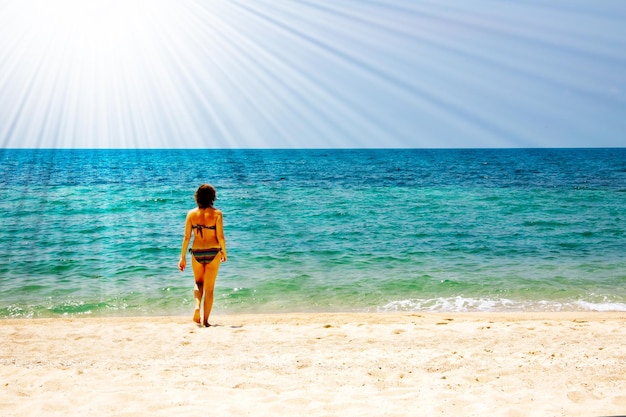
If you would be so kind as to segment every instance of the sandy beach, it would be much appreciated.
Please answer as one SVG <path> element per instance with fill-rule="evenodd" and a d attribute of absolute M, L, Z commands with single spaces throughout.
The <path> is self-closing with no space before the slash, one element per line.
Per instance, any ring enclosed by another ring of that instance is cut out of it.
<path fill-rule="evenodd" d="M 475 416 L 611 416 L 626 415 L 626 313 L 559 313 L 351 314 L 214 315 L 215 328 L 199 328 L 187 317 L 77 318 L 0 320 L 0 415 L 5 417 L 102 415 L 107 416 L 265 416 L 288 415 L 329 416 L 427 416 L 438 415 Z"/>

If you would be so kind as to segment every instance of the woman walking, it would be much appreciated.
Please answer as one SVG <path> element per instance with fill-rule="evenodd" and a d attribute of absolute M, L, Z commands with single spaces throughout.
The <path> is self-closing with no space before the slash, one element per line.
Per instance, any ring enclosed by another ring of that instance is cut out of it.
<path fill-rule="evenodd" d="M 214 187 L 208 184 L 202 184 L 195 193 L 197 208 L 190 210 L 186 216 L 185 229 L 179 266 L 180 271 L 184 271 L 186 264 L 186 255 L 192 234 L 194 238 L 190 251 L 192 255 L 192 268 L 195 280 L 194 291 L 195 307 L 193 319 L 196 323 L 201 324 L 201 305 L 204 296 L 202 323 L 205 327 L 209 327 L 209 318 L 213 304 L 215 282 L 221 262 L 227 261 L 226 246 L 223 228 L 222 212 L 213 207 L 216 196 L 216 191 Z"/>

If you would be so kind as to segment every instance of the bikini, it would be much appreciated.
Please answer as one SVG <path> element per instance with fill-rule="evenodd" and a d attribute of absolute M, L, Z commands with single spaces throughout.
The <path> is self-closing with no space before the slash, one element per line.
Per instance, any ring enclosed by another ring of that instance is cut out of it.
<path fill-rule="evenodd" d="M 198 233 L 200 237 L 203 237 L 203 233 L 202 231 L 203 229 L 216 230 L 216 226 L 215 225 L 211 226 L 207 226 L 199 224 L 195 225 L 192 225 L 191 229 L 197 229 L 197 233 Z"/>
<path fill-rule="evenodd" d="M 212 262 L 219 253 L 221 253 L 221 248 L 208 248 L 204 249 L 191 249 L 189 250 L 192 254 L 194 258 L 198 263 L 203 264 L 208 264 Z"/>
<path fill-rule="evenodd" d="M 219 253 L 221 253 L 221 247 L 216 247 L 212 248 L 190 249 L 189 250 L 196 261 L 201 264 L 207 264 L 212 262 Z M 196 229 L 199 236 L 203 238 L 203 229 L 216 230 L 216 226 L 207 226 L 199 224 L 195 225 L 192 225 L 192 229 Z"/>

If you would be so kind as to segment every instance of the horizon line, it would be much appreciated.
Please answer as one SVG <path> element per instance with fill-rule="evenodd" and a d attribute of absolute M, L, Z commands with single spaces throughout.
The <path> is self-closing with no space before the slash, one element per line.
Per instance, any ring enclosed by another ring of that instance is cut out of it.
<path fill-rule="evenodd" d="M 40 150 L 53 151 L 73 150 L 77 151 L 122 150 L 148 150 L 186 151 L 191 150 L 196 151 L 200 150 L 205 151 L 244 151 L 249 150 L 260 151 L 264 150 L 273 151 L 324 151 L 347 150 L 587 150 L 599 150 L 626 149 L 626 146 L 576 146 L 572 147 L 562 146 L 539 147 L 535 146 L 529 147 L 523 147 L 518 147 L 318 147 L 255 147 L 227 148 L 175 147 L 60 147 L 56 148 L 52 147 L 9 147 L 11 148 L 0 147 L 0 151 Z"/>

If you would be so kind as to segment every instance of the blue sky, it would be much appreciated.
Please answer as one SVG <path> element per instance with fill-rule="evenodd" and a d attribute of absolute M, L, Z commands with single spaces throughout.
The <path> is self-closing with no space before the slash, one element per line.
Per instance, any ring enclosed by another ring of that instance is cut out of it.
<path fill-rule="evenodd" d="M 0 2 L 0 141 L 2 147 L 175 148 L 310 148 L 399 147 L 422 148 L 487 147 L 603 147 L 626 146 L 626 0 L 380 0 L 226 1 L 152 0 L 4 0 Z"/>

